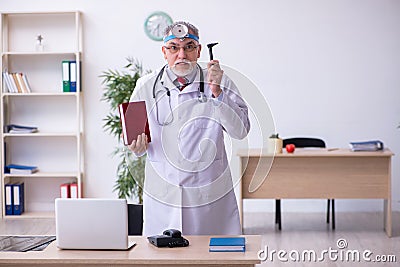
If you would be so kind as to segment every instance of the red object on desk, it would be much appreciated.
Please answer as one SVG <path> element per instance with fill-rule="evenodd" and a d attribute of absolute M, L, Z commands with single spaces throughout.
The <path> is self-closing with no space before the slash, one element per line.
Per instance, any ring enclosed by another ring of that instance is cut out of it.
<path fill-rule="evenodd" d="M 295 145 L 293 144 L 287 144 L 286 147 L 286 151 L 289 153 L 293 153 L 295 150 Z"/>

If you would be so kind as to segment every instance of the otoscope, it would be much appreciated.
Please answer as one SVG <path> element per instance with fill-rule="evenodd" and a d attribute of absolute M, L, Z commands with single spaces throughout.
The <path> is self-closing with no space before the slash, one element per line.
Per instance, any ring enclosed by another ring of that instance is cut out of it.
<path fill-rule="evenodd" d="M 207 102 L 207 98 L 205 94 L 204 93 L 204 86 L 202 90 L 199 90 L 199 94 L 198 98 L 199 102 L 203 103 Z M 207 44 L 208 50 L 209 48 L 209 53 L 210 61 L 214 59 L 213 58 L 212 47 L 218 44 L 219 43 L 209 43 L 211 44 Z M 201 77 L 201 83 L 204 85 L 204 83 L 203 79 Z M 201 72 L 200 72 L 201 74 L 203 73 Z"/>
<path fill-rule="evenodd" d="M 207 46 L 209 50 L 209 55 L 210 61 L 213 60 L 213 54 L 212 50 L 213 46 L 217 45 L 219 43 L 209 43 L 211 44 L 207 44 Z"/>

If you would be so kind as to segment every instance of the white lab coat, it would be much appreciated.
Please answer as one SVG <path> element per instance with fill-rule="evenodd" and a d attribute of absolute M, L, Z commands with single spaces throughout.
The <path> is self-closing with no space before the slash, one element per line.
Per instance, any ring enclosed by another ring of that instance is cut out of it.
<path fill-rule="evenodd" d="M 198 101 L 199 83 L 195 82 L 185 88 L 182 92 L 177 89 L 166 73 L 157 81 L 155 89 L 156 100 L 153 96 L 153 85 L 158 73 L 153 73 L 140 78 L 138 82 L 130 101 L 145 100 L 148 116 L 151 138 L 147 151 L 143 201 L 144 207 L 144 229 L 143 234 L 147 236 L 160 234 L 166 229 L 172 228 L 181 230 L 184 235 L 234 235 L 241 234 L 241 229 L 238 209 L 224 144 L 224 131 L 233 138 L 242 139 L 247 135 L 250 127 L 247 107 L 234 83 L 225 74 L 221 82 L 223 97 L 221 101 L 211 98 L 211 91 L 205 81 L 205 93 L 209 99 L 205 104 Z M 158 124 L 164 122 L 172 122 L 164 127 Z M 197 70 L 196 81 L 200 80 L 199 76 L 200 70 Z M 207 71 L 203 69 L 204 77 L 207 77 Z M 171 92 L 168 98 L 166 87 Z"/>

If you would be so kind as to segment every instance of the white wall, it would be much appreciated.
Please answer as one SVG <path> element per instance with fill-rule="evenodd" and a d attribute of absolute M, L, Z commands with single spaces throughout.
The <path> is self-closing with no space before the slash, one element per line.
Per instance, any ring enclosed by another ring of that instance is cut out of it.
<path fill-rule="evenodd" d="M 199 27 L 202 43 L 217 41 L 221 44 L 215 48 L 215 55 L 222 63 L 240 71 L 256 84 L 267 100 L 272 110 L 277 129 L 281 136 L 307 135 L 324 137 L 329 147 L 347 147 L 349 141 L 369 139 L 381 139 L 395 154 L 400 152 L 400 129 L 395 129 L 400 122 L 400 0 L 362 0 L 352 1 L 346 0 L 330 1 L 326 0 L 216 1 L 207 0 L 194 2 L 180 0 L 174 1 L 74 0 L 66 1 L 36 0 L 1 0 L 0 11 L 16 11 L 79 10 L 83 12 L 84 33 L 83 80 L 85 111 L 85 141 L 86 173 L 84 189 L 86 197 L 115 197 L 113 190 L 117 161 L 110 156 L 117 142 L 102 130 L 102 120 L 108 112 L 107 104 L 100 101 L 102 90 L 100 75 L 103 70 L 121 68 L 126 63 L 125 58 L 131 56 L 141 59 L 146 69 L 155 69 L 164 63 L 160 50 L 161 44 L 148 39 L 143 30 L 143 24 L 147 15 L 154 11 L 161 10 L 170 14 L 174 20 L 188 20 Z M 336 210 L 382 210 L 382 201 L 338 200 Z M 392 161 L 393 185 L 393 207 L 400 211 L 400 159 L 396 154 Z M 283 203 L 285 210 L 322 210 L 326 207 L 323 201 L 287 201 Z M 245 203 L 248 210 L 268 210 L 272 208 L 272 201 L 253 201 Z M 203 49 L 202 60 L 207 60 L 207 53 Z M 237 173 L 238 166 L 234 163 L 233 170 Z M 262 140 L 254 140 L 255 145 Z"/>

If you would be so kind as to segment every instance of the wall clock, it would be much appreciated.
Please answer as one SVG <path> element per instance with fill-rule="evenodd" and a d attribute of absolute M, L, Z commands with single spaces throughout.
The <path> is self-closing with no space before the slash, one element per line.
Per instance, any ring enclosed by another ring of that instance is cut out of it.
<path fill-rule="evenodd" d="M 164 12 L 159 11 L 151 14 L 146 18 L 144 25 L 144 29 L 147 36 L 151 39 L 157 41 L 162 41 L 163 39 L 163 32 L 165 28 L 173 23 L 172 19 L 169 15 Z"/>

